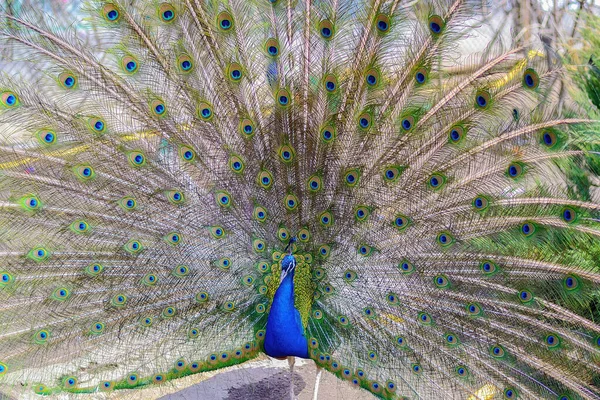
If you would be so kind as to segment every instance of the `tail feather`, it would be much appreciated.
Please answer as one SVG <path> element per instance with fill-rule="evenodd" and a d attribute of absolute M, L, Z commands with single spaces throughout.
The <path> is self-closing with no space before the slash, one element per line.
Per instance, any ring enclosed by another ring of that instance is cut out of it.
<path fill-rule="evenodd" d="M 383 398 L 451 398 L 480 397 L 484 387 L 507 399 L 570 396 L 600 399 L 595 293 L 600 281 L 595 264 L 598 202 L 580 200 L 570 189 L 565 164 L 591 156 L 576 146 L 589 140 L 578 129 L 592 121 L 554 110 L 558 92 L 554 81 L 565 71 L 547 49 L 504 49 L 494 43 L 472 52 L 463 39 L 475 33 L 471 20 L 482 4 L 471 1 L 208 1 L 135 2 L 93 0 L 84 11 L 90 15 L 75 28 L 30 9 L 1 13 L 0 42 L 14 54 L 0 83 L 0 343 L 0 385 L 24 386 L 40 394 L 93 392 L 143 386 L 243 362 L 260 354 L 271 301 L 280 281 L 282 254 L 293 235 L 299 240 L 289 246 L 296 257 L 295 304 L 303 321 L 311 357 L 324 369 Z"/>

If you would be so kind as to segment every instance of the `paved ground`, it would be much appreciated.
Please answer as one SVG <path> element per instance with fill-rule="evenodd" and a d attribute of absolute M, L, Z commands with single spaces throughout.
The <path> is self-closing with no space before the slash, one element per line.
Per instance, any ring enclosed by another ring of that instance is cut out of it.
<path fill-rule="evenodd" d="M 289 372 L 287 361 L 264 360 L 248 364 L 248 368 L 243 368 L 227 371 L 175 393 L 164 396 L 159 400 L 182 400 L 203 399 L 226 400 L 280 400 L 289 398 Z M 323 372 L 319 392 L 319 399 L 328 400 L 370 400 L 375 398 L 367 392 L 354 388 L 330 374 Z M 295 367 L 294 376 L 295 392 L 298 400 L 312 400 L 316 373 L 315 363 L 311 361 L 298 360 Z"/>
<path fill-rule="evenodd" d="M 44 400 L 88 400 L 92 399 L 125 400 L 289 400 L 289 370 L 287 361 L 279 361 L 263 356 L 258 359 L 241 365 L 209 373 L 193 375 L 160 385 L 138 390 L 115 391 L 107 394 L 103 393 L 75 396 L 66 394 L 44 397 Z M 319 390 L 319 400 L 375 400 L 370 393 L 353 387 L 348 383 L 340 380 L 327 372 L 323 372 Z M 313 361 L 297 359 L 294 372 L 294 385 L 297 400 L 312 400 L 316 373 L 316 367 Z M 0 392 L 0 400 L 39 400 L 40 397 L 32 393 L 30 388 L 13 388 L 4 394 Z"/>

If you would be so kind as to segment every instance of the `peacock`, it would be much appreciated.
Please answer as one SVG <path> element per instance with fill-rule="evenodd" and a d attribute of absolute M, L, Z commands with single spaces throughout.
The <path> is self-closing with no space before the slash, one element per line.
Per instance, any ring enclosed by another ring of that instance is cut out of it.
<path fill-rule="evenodd" d="M 104 397 L 246 362 L 263 354 L 294 363 L 295 357 L 313 359 L 318 368 L 383 399 L 600 399 L 600 221 L 600 202 L 592 187 L 597 178 L 594 122 L 576 107 L 566 107 L 561 83 L 566 77 L 563 60 L 542 41 L 515 48 L 487 38 L 480 19 L 489 5 L 479 0 L 87 0 L 67 14 L 12 0 L 0 8 L 1 65 L 0 88 L 0 391 L 28 396 Z"/>

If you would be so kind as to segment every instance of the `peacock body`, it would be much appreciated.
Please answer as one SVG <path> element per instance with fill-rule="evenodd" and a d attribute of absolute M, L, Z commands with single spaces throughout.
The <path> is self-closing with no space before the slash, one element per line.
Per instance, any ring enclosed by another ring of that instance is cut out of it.
<path fill-rule="evenodd" d="M 82 11 L 85 17 L 77 21 L 27 8 L 3 8 L 0 27 L 5 73 L 0 80 L 0 388 L 44 395 L 94 393 L 141 387 L 244 362 L 264 352 L 275 357 L 297 356 L 314 359 L 318 366 L 382 398 L 462 399 L 483 397 L 481 387 L 491 388 L 485 398 L 600 399 L 600 330 L 596 300 L 600 282 L 597 257 L 599 203 L 571 187 L 566 167 L 591 176 L 578 145 L 590 139 L 579 130 L 587 120 L 558 112 L 556 79 L 564 72 L 556 57 L 546 48 L 508 49 L 493 44 L 471 55 L 460 44 L 475 32 L 480 1 L 322 0 L 193 0 L 151 1 L 91 0 Z"/>

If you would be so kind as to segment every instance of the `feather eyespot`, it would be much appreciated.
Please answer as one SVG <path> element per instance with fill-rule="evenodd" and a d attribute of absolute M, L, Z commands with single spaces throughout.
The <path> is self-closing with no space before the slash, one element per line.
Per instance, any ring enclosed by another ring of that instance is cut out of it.
<path fill-rule="evenodd" d="M 448 136 L 449 138 L 449 142 L 452 144 L 456 144 L 462 141 L 463 137 L 464 139 L 465 132 L 464 128 L 462 126 L 456 125 L 451 128 Z"/>
<path fill-rule="evenodd" d="M 447 180 L 446 176 L 445 176 L 441 174 L 434 174 L 429 178 L 428 183 L 428 185 L 431 189 L 436 190 L 440 190 L 445 184 Z"/>
<path fill-rule="evenodd" d="M 322 181 L 320 177 L 316 175 L 310 177 L 307 183 L 308 190 L 313 193 L 314 193 L 318 192 L 321 188 L 322 184 Z"/>
<path fill-rule="evenodd" d="M 388 16 L 384 14 L 378 14 L 375 20 L 375 25 L 379 33 L 385 34 L 386 33 L 390 30 L 390 20 Z"/>
<path fill-rule="evenodd" d="M 287 242 L 289 238 L 289 231 L 284 227 L 280 227 L 278 230 L 277 234 L 279 239 L 282 241 Z"/>
<path fill-rule="evenodd" d="M 371 211 L 369 207 L 363 206 L 359 206 L 355 209 L 354 216 L 355 214 L 355 219 L 359 222 L 363 222 L 367 220 L 370 215 Z"/>
<path fill-rule="evenodd" d="M 177 64 L 179 68 L 182 73 L 188 73 L 192 71 L 194 66 L 193 60 L 192 59 L 189 55 L 185 54 L 182 54 L 177 57 Z"/>
<path fill-rule="evenodd" d="M 421 364 L 412 364 L 411 367 L 412 372 L 416 375 L 421 375 L 422 373 L 422 369 L 420 365 Z"/>
<path fill-rule="evenodd" d="M 47 260 L 50 256 L 50 253 L 46 248 L 42 247 L 35 247 L 28 253 L 28 257 L 34 261 L 39 262 Z"/>
<path fill-rule="evenodd" d="M 573 291 L 579 288 L 579 280 L 577 276 L 573 275 L 569 275 L 564 278 L 563 283 L 564 286 L 567 291 Z"/>
<path fill-rule="evenodd" d="M 88 233 L 90 229 L 89 225 L 86 221 L 82 220 L 75 220 L 70 226 L 70 228 L 73 232 L 78 233 Z"/>
<path fill-rule="evenodd" d="M 395 217 L 394 222 L 394 226 L 400 231 L 402 231 L 406 229 L 411 223 L 410 219 L 406 216 L 400 214 Z"/>
<path fill-rule="evenodd" d="M 213 115 L 213 111 L 212 107 L 209 103 L 205 102 L 201 102 L 198 106 L 198 115 L 201 119 L 205 121 L 209 121 L 212 119 Z"/>
<path fill-rule="evenodd" d="M 103 119 L 102 119 L 98 117 L 90 117 L 87 122 L 89 127 L 92 131 L 94 133 L 100 134 L 104 133 L 106 129 L 106 125 Z"/>
<path fill-rule="evenodd" d="M 245 165 L 242 159 L 238 156 L 234 155 L 230 157 L 229 162 L 228 164 L 230 168 L 234 173 L 241 174 L 244 170 Z"/>
<path fill-rule="evenodd" d="M 521 233 L 525 236 L 528 237 L 532 236 L 536 231 L 536 228 L 534 224 L 530 222 L 526 222 L 522 224 L 520 228 Z"/>
<path fill-rule="evenodd" d="M 175 307 L 169 306 L 164 308 L 161 314 L 163 318 L 170 318 L 176 315 L 176 311 Z"/>
<path fill-rule="evenodd" d="M 396 345 L 402 348 L 402 347 L 406 347 L 407 343 L 405 338 L 401 336 L 397 336 L 395 339 L 395 341 Z"/>
<path fill-rule="evenodd" d="M 380 81 L 380 72 L 375 68 L 371 68 L 366 72 L 365 76 L 365 80 L 368 86 L 372 88 L 377 87 Z"/>
<path fill-rule="evenodd" d="M 195 297 L 197 302 L 200 303 L 204 303 L 208 301 L 209 300 L 209 296 L 207 292 L 204 291 L 197 293 Z"/>
<path fill-rule="evenodd" d="M 540 140 L 543 145 L 548 148 L 554 148 L 557 143 L 557 136 L 555 132 L 549 131 L 545 131 L 541 133 L 541 135 Z"/>
<path fill-rule="evenodd" d="M 558 335 L 554 334 L 549 334 L 544 338 L 544 342 L 548 348 L 555 348 L 559 346 L 561 341 L 561 339 Z"/>
<path fill-rule="evenodd" d="M 111 305 L 118 308 L 124 307 L 127 301 L 127 296 L 126 296 L 123 294 L 115 294 L 111 299 Z"/>
<path fill-rule="evenodd" d="M 43 329 L 39 331 L 34 335 L 34 340 L 36 344 L 46 344 L 50 336 L 49 330 Z"/>
<path fill-rule="evenodd" d="M 491 100 L 491 97 L 489 92 L 482 90 L 476 92 L 475 99 L 475 106 L 479 109 L 484 110 L 488 108 L 490 104 Z"/>
<path fill-rule="evenodd" d="M 298 239 L 302 242 L 307 242 L 309 239 L 310 241 L 310 233 L 308 229 L 307 228 L 303 228 L 299 230 L 297 234 Z M 310 263 L 313 260 L 311 259 L 306 261 Z"/>
<path fill-rule="evenodd" d="M 517 398 L 518 396 L 518 392 L 513 388 L 505 388 L 503 392 L 504 398 L 507 400 L 512 400 Z"/>
<path fill-rule="evenodd" d="M 365 307 L 363 310 L 363 315 L 368 318 L 373 319 L 377 317 L 375 310 L 370 307 Z"/>
<path fill-rule="evenodd" d="M 267 212 L 265 208 L 260 206 L 258 206 L 254 208 L 253 216 L 256 220 L 260 222 L 264 222 L 267 218 Z"/>
<path fill-rule="evenodd" d="M 287 107 L 289 106 L 291 101 L 289 92 L 285 89 L 279 89 L 276 93 L 276 98 L 279 105 L 279 106 L 283 107 Z"/>
<path fill-rule="evenodd" d="M 324 259 L 328 257 L 330 254 L 331 247 L 328 245 L 321 245 L 318 250 L 320 257 Z"/>
<path fill-rule="evenodd" d="M 69 389 L 74 388 L 76 387 L 78 382 L 77 378 L 73 377 L 67 377 L 63 379 L 62 384 L 64 388 Z"/>
<path fill-rule="evenodd" d="M 130 164 L 135 167 L 140 167 L 145 165 L 146 163 L 146 158 L 144 154 L 139 151 L 132 151 L 127 154 L 127 157 Z"/>
<path fill-rule="evenodd" d="M 158 14 L 162 22 L 169 23 L 173 22 L 176 16 L 176 12 L 174 7 L 171 4 L 167 3 L 162 3 L 158 8 Z"/>
<path fill-rule="evenodd" d="M 471 303 L 466 305 L 466 310 L 469 315 L 473 317 L 477 317 L 482 315 L 482 310 L 480 306 L 478 304 L 474 303 Z"/>
<path fill-rule="evenodd" d="M 402 273 L 406 275 L 411 273 L 414 272 L 414 266 L 411 262 L 407 260 L 402 260 L 398 265 L 398 267 Z"/>
<path fill-rule="evenodd" d="M 492 275 L 497 272 L 497 267 L 495 263 L 491 261 L 487 260 L 486 260 L 482 262 L 481 261 L 480 268 L 481 270 L 484 275 Z"/>
<path fill-rule="evenodd" d="M 278 151 L 280 159 L 285 163 L 290 163 L 294 160 L 295 152 L 293 148 L 289 145 L 282 145 Z"/>
<path fill-rule="evenodd" d="M 357 279 L 357 275 L 355 271 L 350 270 L 346 270 L 344 273 L 344 278 L 343 278 L 346 282 L 350 283 L 356 280 Z"/>
<path fill-rule="evenodd" d="M 296 196 L 292 194 L 288 194 L 284 199 L 284 205 L 288 211 L 293 211 L 297 209 L 298 205 L 298 200 Z"/>
<path fill-rule="evenodd" d="M 194 373 L 198 372 L 202 368 L 203 364 L 199 362 L 194 361 L 189 364 L 189 370 Z"/>
<path fill-rule="evenodd" d="M 456 367 L 455 370 L 456 374 L 460 377 L 465 377 L 468 375 L 468 371 L 467 367 L 461 365 L 461 366 Z"/>
<path fill-rule="evenodd" d="M 359 124 L 359 128 L 363 130 L 366 130 L 370 128 L 372 124 L 372 118 L 370 114 L 366 112 L 364 112 L 359 116 L 358 120 Z"/>
<path fill-rule="evenodd" d="M 321 131 L 321 138 L 324 143 L 331 143 L 335 138 L 335 131 L 333 127 L 331 126 L 325 126 Z"/>
<path fill-rule="evenodd" d="M 414 123 L 414 117 L 410 116 L 407 116 L 401 120 L 401 126 L 404 132 L 409 132 L 412 130 Z"/>
<path fill-rule="evenodd" d="M 270 268 L 269 264 L 265 261 L 261 261 L 256 264 L 256 268 L 260 273 L 264 273 L 268 272 Z"/>
<path fill-rule="evenodd" d="M 61 86 L 66 89 L 72 89 L 76 87 L 77 82 L 77 78 L 72 73 L 68 72 L 64 72 L 59 75 L 58 80 Z"/>
<path fill-rule="evenodd" d="M 264 240 L 257 238 L 253 240 L 253 248 L 256 252 L 260 253 L 264 252 L 266 248 L 266 244 Z"/>
<path fill-rule="evenodd" d="M 189 162 L 193 162 L 196 158 L 196 153 L 194 149 L 188 146 L 184 145 L 181 145 L 179 149 L 179 154 L 183 161 Z"/>
<path fill-rule="evenodd" d="M 124 250 L 129 253 L 132 254 L 137 254 L 141 252 L 144 248 L 141 242 L 137 240 L 133 239 L 129 241 L 124 245 Z"/>
<path fill-rule="evenodd" d="M 189 273 L 189 269 L 187 266 L 183 265 L 178 265 L 180 266 L 175 267 L 172 273 L 173 273 L 174 276 L 181 277 L 187 276 Z"/>
<path fill-rule="evenodd" d="M 181 233 L 175 232 L 171 232 L 164 236 L 163 239 L 164 241 L 172 245 L 176 245 L 180 244 L 183 239 Z"/>
<path fill-rule="evenodd" d="M 503 347 L 499 345 L 495 345 L 490 348 L 490 352 L 493 358 L 500 358 L 504 357 L 505 353 L 505 351 Z"/>
<path fill-rule="evenodd" d="M 17 95 L 13 92 L 11 91 L 7 91 L 2 93 L 1 97 L 2 103 L 5 108 L 13 108 L 18 106 L 19 104 L 19 99 Z"/>
<path fill-rule="evenodd" d="M 478 196 L 473 200 L 472 205 L 477 211 L 481 211 L 485 210 L 488 206 L 489 205 L 489 201 L 485 196 L 479 195 L 481 196 Z"/>
<path fill-rule="evenodd" d="M 268 55 L 272 57 L 277 57 L 279 54 L 279 44 L 278 40 L 274 38 L 269 38 L 265 44 L 265 49 Z"/>
<path fill-rule="evenodd" d="M 563 220 L 567 223 L 571 223 L 575 221 L 577 216 L 577 212 L 574 209 L 567 207 L 562 210 L 561 216 Z"/>
<path fill-rule="evenodd" d="M 459 345 L 460 342 L 458 338 L 455 334 L 451 333 L 447 333 L 444 337 L 447 345 L 451 347 L 455 347 L 455 346 Z"/>
<path fill-rule="evenodd" d="M 516 179 L 523 175 L 524 169 L 522 164 L 517 162 L 514 162 L 510 164 L 507 170 L 507 175 L 511 178 Z"/>
<path fill-rule="evenodd" d="M 336 91 L 338 86 L 337 79 L 336 75 L 330 74 L 325 77 L 325 78 L 323 83 L 324 87 L 327 92 L 332 93 Z"/>
<path fill-rule="evenodd" d="M 240 64 L 236 63 L 231 63 L 228 68 L 228 75 L 231 80 L 236 82 L 240 80 L 243 76 L 242 68 L 241 68 Z"/>
<path fill-rule="evenodd" d="M 358 169 L 351 169 L 346 172 L 344 176 L 344 180 L 347 186 L 351 187 L 355 187 L 358 184 L 360 176 L 360 173 Z"/>
<path fill-rule="evenodd" d="M 245 138 L 251 138 L 254 134 L 255 129 L 253 121 L 247 118 L 245 118 L 240 122 L 239 129 L 242 134 Z"/>
<path fill-rule="evenodd" d="M 526 290 L 522 290 L 519 294 L 519 298 L 521 302 L 525 303 L 529 303 L 533 301 L 534 298 L 532 293 Z"/>
<path fill-rule="evenodd" d="M 121 65 L 125 73 L 130 75 L 134 74 L 138 71 L 139 67 L 139 65 L 137 61 L 134 57 L 128 55 L 128 56 L 123 57 L 121 60 Z"/>
<path fill-rule="evenodd" d="M 102 14 L 105 19 L 109 22 L 117 22 L 121 17 L 121 16 L 118 10 L 114 4 L 110 3 L 103 5 L 102 12 Z"/>
<path fill-rule="evenodd" d="M 333 38 L 334 34 L 334 27 L 332 22 L 328 20 L 322 20 L 319 24 L 319 31 L 321 35 L 321 37 L 327 40 L 329 40 Z"/>
<path fill-rule="evenodd" d="M 225 32 L 229 31 L 233 28 L 234 24 L 232 16 L 228 12 L 224 11 L 218 15 L 217 20 L 217 24 L 220 30 Z"/>
<path fill-rule="evenodd" d="M 424 312 L 420 312 L 418 315 L 418 320 L 421 324 L 426 325 L 430 325 L 434 322 L 433 321 L 431 317 L 428 313 Z"/>
<path fill-rule="evenodd" d="M 326 212 L 322 212 L 319 216 L 319 221 L 322 226 L 327 227 L 331 227 L 334 223 L 334 219 L 333 214 L 329 211 L 324 211 Z"/>
<path fill-rule="evenodd" d="M 417 84 L 420 85 L 424 84 L 427 80 L 428 74 L 427 70 L 423 68 L 420 69 L 415 72 L 415 79 Z"/>
<path fill-rule="evenodd" d="M 217 204 L 222 207 L 227 207 L 231 206 L 232 203 L 231 196 L 228 192 L 224 191 L 217 191 L 215 195 L 215 199 Z"/>
<path fill-rule="evenodd" d="M 84 271 L 88 276 L 93 277 L 94 277 L 100 274 L 104 269 L 103 265 L 98 263 L 93 263 L 85 267 Z"/>
<path fill-rule="evenodd" d="M 71 293 L 68 288 L 63 287 L 59 287 L 54 290 L 52 294 L 51 298 L 58 301 L 64 301 L 70 298 L 71 294 Z"/>
<path fill-rule="evenodd" d="M 526 88 L 531 89 L 537 89 L 539 85 L 539 76 L 536 71 L 530 68 L 529 68 L 524 71 L 523 78 L 523 83 Z"/>
<path fill-rule="evenodd" d="M 132 385 L 137 385 L 138 381 L 138 375 L 134 373 L 130 374 L 129 374 L 127 378 L 127 382 L 128 384 L 134 386 Z"/>
<path fill-rule="evenodd" d="M 121 15 L 119 11 L 115 5 L 111 3 L 109 3 L 104 5 L 104 7 L 102 7 L 102 17 L 109 22 L 117 22 L 120 18 L 121 20 Z"/>
<path fill-rule="evenodd" d="M 150 110 L 153 115 L 159 117 L 161 117 L 165 115 L 167 110 L 166 106 L 163 101 L 159 100 L 155 100 L 150 103 Z"/>
<path fill-rule="evenodd" d="M 399 302 L 398 295 L 394 293 L 388 293 L 386 296 L 386 300 L 388 304 L 395 306 L 399 304 Z"/>
<path fill-rule="evenodd" d="M 387 381 L 385 387 L 386 390 L 390 393 L 395 393 L 396 389 L 396 384 L 392 381 Z"/>
<path fill-rule="evenodd" d="M 445 22 L 441 17 L 437 15 L 434 15 L 428 18 L 428 26 L 430 31 L 435 35 L 436 35 L 440 34 L 443 30 L 445 26 Z"/>
<path fill-rule="evenodd" d="M 437 235 L 436 240 L 440 246 L 444 247 L 448 247 L 454 243 L 454 239 L 450 233 L 448 232 L 442 232 Z"/>
<path fill-rule="evenodd" d="M 177 205 L 181 204 L 185 202 L 185 198 L 184 193 L 178 190 L 170 190 L 165 192 L 165 194 L 168 200 L 172 203 Z"/>
<path fill-rule="evenodd" d="M 5 271 L 1 271 L 3 272 L 0 272 L 0 289 L 8 286 L 11 284 L 15 281 L 15 277 L 11 274 Z"/>
<path fill-rule="evenodd" d="M 448 288 L 450 285 L 450 283 L 448 279 L 445 275 L 439 275 L 435 277 L 434 278 L 434 283 L 436 287 L 441 288 Z"/>
<path fill-rule="evenodd" d="M 223 257 L 215 261 L 215 265 L 219 268 L 224 270 L 228 270 L 231 266 L 231 259 L 227 257 Z"/>
<path fill-rule="evenodd" d="M 42 207 L 42 203 L 36 195 L 31 195 L 23 197 L 20 201 L 20 202 L 23 208 L 29 211 L 33 211 L 38 210 Z"/>
<path fill-rule="evenodd" d="M 373 251 L 373 247 L 370 246 L 366 244 L 360 244 L 358 247 L 358 254 L 360 254 L 362 256 L 367 257 L 371 255 Z"/>

